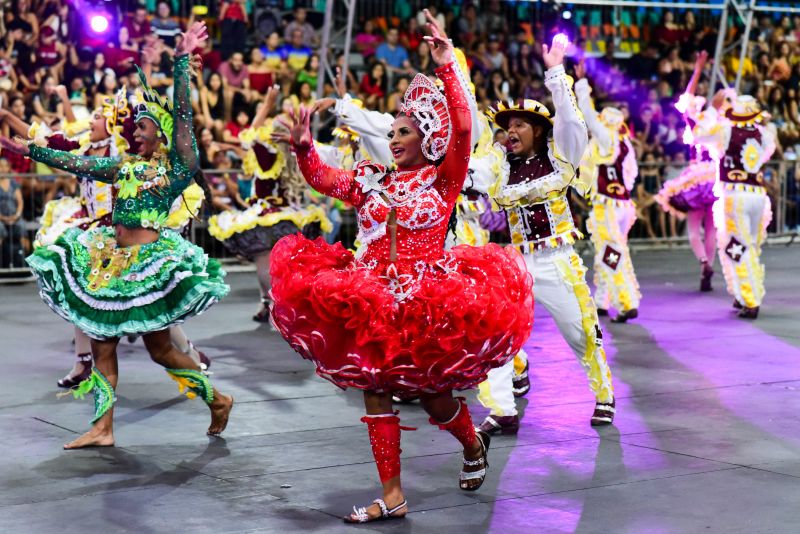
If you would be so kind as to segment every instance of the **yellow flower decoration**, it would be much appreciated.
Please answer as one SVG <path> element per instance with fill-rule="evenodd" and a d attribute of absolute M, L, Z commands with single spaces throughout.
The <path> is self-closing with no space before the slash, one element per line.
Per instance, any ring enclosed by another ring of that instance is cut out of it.
<path fill-rule="evenodd" d="M 761 145 L 753 138 L 747 140 L 742 148 L 740 155 L 744 169 L 749 173 L 755 173 L 759 171 L 760 163 Z"/>

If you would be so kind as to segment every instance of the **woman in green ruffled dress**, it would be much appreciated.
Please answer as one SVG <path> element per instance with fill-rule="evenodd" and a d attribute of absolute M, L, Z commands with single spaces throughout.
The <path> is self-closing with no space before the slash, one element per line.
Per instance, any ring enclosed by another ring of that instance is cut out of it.
<path fill-rule="evenodd" d="M 216 435 L 224 431 L 234 399 L 217 391 L 193 360 L 172 345 L 168 328 L 204 311 L 229 292 L 220 264 L 165 226 L 171 205 L 191 183 L 198 166 L 198 153 L 192 126 L 192 111 L 190 99 L 190 52 L 208 38 L 205 23 L 196 23 L 186 32 L 176 50 L 174 72 L 174 110 L 152 90 L 142 75 L 143 96 L 135 111 L 136 130 L 134 137 L 140 146 L 138 156 L 88 157 L 0 138 L 1 146 L 56 168 L 112 184 L 118 193 L 112 216 L 113 227 L 101 227 L 87 231 L 70 229 L 49 246 L 40 248 L 27 260 L 38 279 L 42 298 L 57 313 L 80 328 L 91 337 L 94 366 L 91 377 L 74 389 L 76 396 L 94 391 L 95 412 L 90 431 L 63 447 L 67 449 L 113 445 L 113 406 L 118 375 L 116 348 L 121 336 L 141 334 L 152 360 L 160 364 L 190 398 L 198 396 L 208 404 L 211 412 L 209 434 Z"/>

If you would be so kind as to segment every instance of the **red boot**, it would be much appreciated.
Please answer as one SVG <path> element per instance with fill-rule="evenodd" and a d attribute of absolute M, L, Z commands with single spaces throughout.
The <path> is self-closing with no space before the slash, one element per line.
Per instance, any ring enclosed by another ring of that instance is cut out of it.
<path fill-rule="evenodd" d="M 362 417 L 361 421 L 367 424 L 372 449 L 381 482 L 385 482 L 400 475 L 400 433 L 401 429 L 414 430 L 407 427 L 401 427 L 396 413 L 391 414 L 369 415 Z M 367 507 L 354 507 L 351 514 L 342 518 L 347 523 L 365 523 L 393 519 L 401 519 L 406 516 L 408 509 L 407 501 L 404 500 L 391 508 L 383 499 L 377 499 L 372 502 L 379 507 L 379 515 L 369 515 Z"/>
<path fill-rule="evenodd" d="M 457 411 L 449 421 L 442 423 L 430 417 L 429 422 L 443 430 L 450 432 L 462 445 L 466 449 L 472 447 L 477 437 L 481 446 L 481 456 L 475 460 L 469 460 L 465 457 L 463 461 L 463 467 L 459 477 L 459 485 L 462 490 L 471 491 L 477 490 L 483 483 L 488 465 L 487 456 L 491 436 L 480 430 L 476 431 L 464 398 L 458 396 L 459 407 Z"/>
<path fill-rule="evenodd" d="M 361 421 L 367 424 L 370 440 L 380 479 L 382 483 L 400 475 L 400 456 L 401 452 L 400 443 L 400 437 L 401 427 L 399 423 L 399 417 L 395 414 L 386 414 L 384 415 L 369 415 L 362 417 Z"/>

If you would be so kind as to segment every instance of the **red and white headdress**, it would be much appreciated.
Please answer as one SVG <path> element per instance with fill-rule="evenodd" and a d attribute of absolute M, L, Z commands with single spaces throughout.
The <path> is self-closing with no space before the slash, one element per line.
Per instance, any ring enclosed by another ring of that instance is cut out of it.
<path fill-rule="evenodd" d="M 427 76 L 421 74 L 417 74 L 406 91 L 400 111 L 415 120 L 423 135 L 422 148 L 423 155 L 430 161 L 437 161 L 445 155 L 451 135 L 451 123 L 445 96 Z"/>

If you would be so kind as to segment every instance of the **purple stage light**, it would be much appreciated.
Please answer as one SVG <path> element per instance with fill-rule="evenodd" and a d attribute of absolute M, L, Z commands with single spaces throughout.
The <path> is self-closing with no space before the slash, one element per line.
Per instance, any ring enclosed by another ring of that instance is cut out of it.
<path fill-rule="evenodd" d="M 107 15 L 98 13 L 90 16 L 90 26 L 93 32 L 100 34 L 105 33 L 109 28 L 109 19 Z"/>

